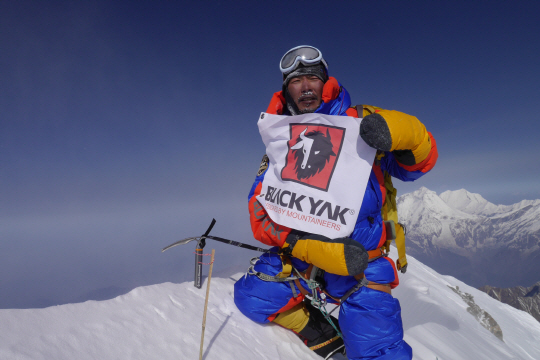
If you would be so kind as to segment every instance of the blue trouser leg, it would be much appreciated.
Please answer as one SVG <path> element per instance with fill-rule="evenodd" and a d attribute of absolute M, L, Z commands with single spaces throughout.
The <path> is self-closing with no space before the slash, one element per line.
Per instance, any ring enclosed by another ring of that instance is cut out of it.
<path fill-rule="evenodd" d="M 412 349 L 403 339 L 403 328 L 401 320 L 401 309 L 398 301 L 389 294 L 364 287 L 347 298 L 340 308 L 339 322 L 347 351 L 347 357 L 351 360 L 364 360 L 368 359 L 387 360 L 412 360 Z M 254 275 L 245 275 L 234 284 L 234 300 L 239 310 L 247 317 L 254 321 L 261 323 L 267 323 L 276 314 L 302 301 L 303 296 L 294 297 L 289 282 L 265 282 Z M 271 276 L 278 274 L 282 269 L 281 261 L 278 255 L 264 254 L 255 266 L 255 271 L 259 271 Z M 338 286 L 343 286 L 346 291 L 351 285 L 347 278 L 339 277 L 331 280 L 332 284 L 327 284 L 329 289 Z"/>
<path fill-rule="evenodd" d="M 281 283 L 273 282 L 265 282 L 253 275 L 244 275 L 241 279 L 236 282 L 234 286 L 234 300 L 237 307 L 244 315 L 254 321 L 261 323 L 268 323 L 268 318 L 297 303 L 301 302 L 304 297 L 300 294 L 297 302 L 294 301 L 292 291 L 288 282 Z"/>
<path fill-rule="evenodd" d="M 234 284 L 234 300 L 237 307 L 244 315 L 254 321 L 261 323 L 267 323 L 272 316 L 301 302 L 304 297 L 294 284 L 297 297 L 295 299 L 289 282 L 278 282 L 264 281 L 253 275 L 246 274 Z M 282 265 L 280 257 L 274 254 L 266 254 L 261 256 L 254 269 L 267 275 L 274 276 L 282 271 Z"/>
<path fill-rule="evenodd" d="M 339 320 L 349 360 L 363 360 L 367 359 L 388 360 L 412 360 L 412 349 L 403 339 L 403 328 L 401 318 L 401 309 L 398 301 L 389 294 L 379 291 L 363 287 L 348 298 L 341 306 Z"/>

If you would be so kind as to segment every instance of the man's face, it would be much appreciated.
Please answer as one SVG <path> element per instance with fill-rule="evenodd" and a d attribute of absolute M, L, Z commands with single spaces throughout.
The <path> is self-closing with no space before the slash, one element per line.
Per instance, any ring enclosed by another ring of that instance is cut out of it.
<path fill-rule="evenodd" d="M 320 105 L 322 101 L 322 92 L 324 84 L 316 75 L 302 75 L 291 79 L 288 85 L 288 91 L 301 113 L 310 113 L 315 111 Z"/>

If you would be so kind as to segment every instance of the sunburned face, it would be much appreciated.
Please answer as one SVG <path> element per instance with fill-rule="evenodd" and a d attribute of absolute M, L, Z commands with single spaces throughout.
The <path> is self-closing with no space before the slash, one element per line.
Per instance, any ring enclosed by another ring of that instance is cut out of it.
<path fill-rule="evenodd" d="M 301 75 L 290 80 L 288 87 L 288 91 L 301 113 L 310 113 L 315 111 L 320 105 L 322 101 L 322 92 L 324 84 L 317 76 L 311 75 Z"/>

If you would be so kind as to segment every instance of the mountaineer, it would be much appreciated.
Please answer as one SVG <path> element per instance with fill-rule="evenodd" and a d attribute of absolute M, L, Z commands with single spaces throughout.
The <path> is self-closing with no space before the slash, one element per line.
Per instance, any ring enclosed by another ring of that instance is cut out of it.
<path fill-rule="evenodd" d="M 314 224 L 308 231 L 282 225 L 273 220 L 259 200 L 265 177 L 272 166 L 271 156 L 264 156 L 249 195 L 249 211 L 252 230 L 255 238 L 265 244 L 272 246 L 274 253 L 266 253 L 252 260 L 252 267 L 235 285 L 234 302 L 245 316 L 259 323 L 272 322 L 295 332 L 307 346 L 321 356 L 327 357 L 336 352 L 346 353 L 349 360 L 370 359 L 412 359 L 412 349 L 404 340 L 399 301 L 391 295 L 391 290 L 399 285 L 398 270 L 405 271 L 407 265 L 404 250 L 404 230 L 398 222 L 391 176 L 403 181 L 414 181 L 434 168 L 438 155 L 435 140 L 416 117 L 400 112 L 367 105 L 352 106 L 348 92 L 336 79 L 328 76 L 328 66 L 319 50 L 311 46 L 298 46 L 286 52 L 279 63 L 283 78 L 282 90 L 274 94 L 268 107 L 266 114 L 283 115 L 301 119 L 304 114 L 320 114 L 362 118 L 356 138 L 361 137 L 376 155 L 366 174 L 367 184 L 357 208 L 351 210 L 357 217 L 351 232 L 342 237 L 332 238 L 321 235 Z M 322 169 L 313 170 L 305 157 L 319 153 L 334 135 L 329 131 L 309 131 L 306 124 L 304 131 L 296 137 L 291 135 L 292 145 L 289 150 L 294 152 L 296 180 L 285 182 L 285 172 L 280 172 L 284 183 L 301 183 L 316 177 Z M 300 197 L 290 196 L 294 192 L 283 190 L 282 195 L 268 194 L 263 196 L 290 211 L 300 206 Z M 339 304 L 339 321 L 318 309 L 325 297 L 327 302 Z M 334 221 L 344 223 L 345 210 L 329 206 L 328 214 Z M 387 255 L 392 239 L 396 239 L 399 257 L 398 266 Z M 326 147 L 326 157 L 318 162 L 324 166 L 337 157 L 336 149 Z M 319 150 L 309 153 L 318 140 L 322 144 Z M 319 204 L 310 198 L 313 207 Z M 329 220 L 324 226 L 331 228 Z"/>

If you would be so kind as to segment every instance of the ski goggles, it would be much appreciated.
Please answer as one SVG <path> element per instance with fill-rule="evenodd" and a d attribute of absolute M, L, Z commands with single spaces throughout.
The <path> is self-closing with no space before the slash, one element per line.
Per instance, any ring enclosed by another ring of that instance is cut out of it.
<path fill-rule="evenodd" d="M 280 69 L 283 74 L 287 74 L 295 70 L 298 66 L 299 62 L 307 66 L 317 64 L 321 62 L 324 64 L 325 68 L 328 68 L 327 62 L 323 59 L 322 54 L 317 48 L 310 46 L 306 45 L 302 45 L 291 49 L 283 56 L 280 62 Z"/>

